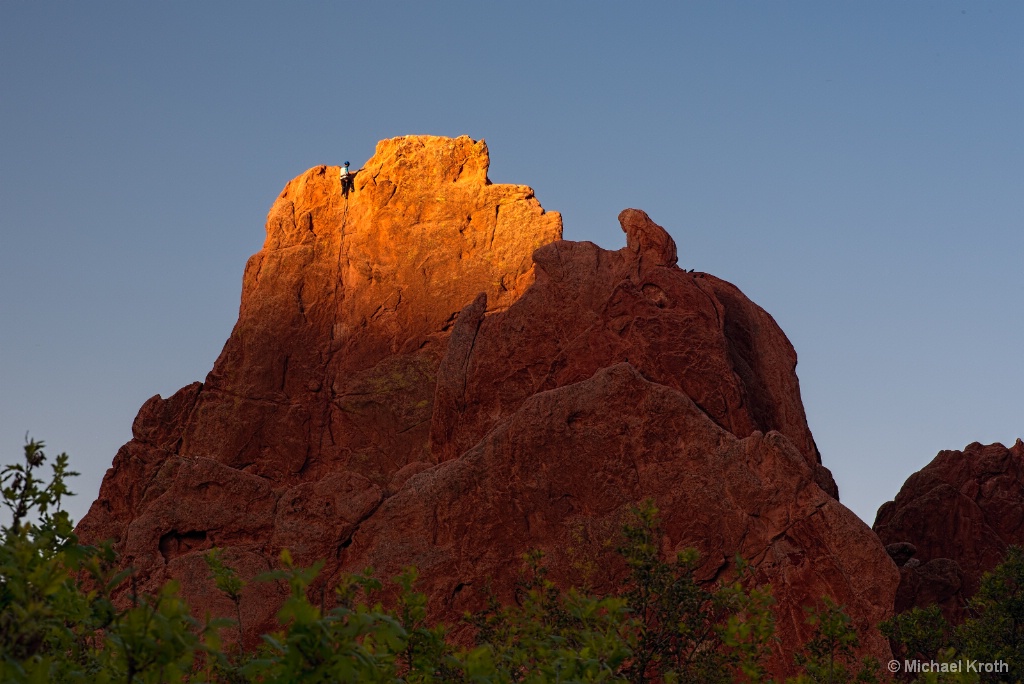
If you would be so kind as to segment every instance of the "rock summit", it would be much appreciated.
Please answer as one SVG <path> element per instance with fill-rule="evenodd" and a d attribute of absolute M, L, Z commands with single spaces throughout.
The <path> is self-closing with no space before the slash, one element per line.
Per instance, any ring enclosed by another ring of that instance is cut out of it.
<path fill-rule="evenodd" d="M 455 624 L 466 609 L 482 606 L 485 585 L 508 597 L 524 551 L 543 549 L 558 583 L 610 588 L 624 570 L 608 559 L 625 515 L 639 501 L 653 498 L 663 517 L 666 554 L 692 546 L 701 552 L 700 580 L 728 578 L 737 554 L 753 563 L 758 583 L 771 583 L 778 605 L 778 669 L 792 666 L 790 654 L 809 634 L 802 609 L 828 595 L 845 605 L 862 637 L 863 651 L 885 661 L 890 651 L 874 625 L 891 614 L 899 573 L 875 534 L 844 506 L 814 444 L 801 403 L 794 350 L 773 318 L 725 280 L 679 269 L 675 240 L 641 210 L 627 209 L 618 216 L 627 244 L 614 252 L 587 242 L 563 241 L 560 215 L 543 209 L 528 186 L 490 183 L 485 142 L 411 135 L 384 141 L 355 177 L 351 193 L 341 194 L 338 166 L 317 166 L 288 183 L 269 211 L 264 248 L 246 264 L 239 319 L 206 380 L 144 403 L 133 426 L 133 439 L 120 449 L 79 532 L 86 541 L 111 538 L 144 589 L 176 577 L 193 605 L 230 612 L 209 581 L 202 555 L 213 546 L 246 578 L 273 567 L 285 547 L 301 565 L 324 559 L 323 583 L 371 564 L 383 578 L 416 564 L 434 617 Z M 270 627 L 281 598 L 270 587 L 250 585 L 241 603 L 245 623 Z"/>

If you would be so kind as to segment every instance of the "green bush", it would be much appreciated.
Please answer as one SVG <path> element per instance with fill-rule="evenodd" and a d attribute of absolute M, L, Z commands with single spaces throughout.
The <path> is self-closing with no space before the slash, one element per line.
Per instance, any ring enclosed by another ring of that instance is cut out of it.
<path fill-rule="evenodd" d="M 130 606 L 118 609 L 110 595 L 129 578 L 130 571 L 116 571 L 116 557 L 109 544 L 97 547 L 79 545 L 69 515 L 60 508 L 63 497 L 71 495 L 64 481 L 77 473 L 69 472 L 67 454 L 56 456 L 48 482 L 37 475 L 46 461 L 43 442 L 29 441 L 24 447 L 24 463 L 6 466 L 0 473 L 3 502 L 12 519 L 0 528 L 0 682 L 167 682 L 190 680 L 216 624 L 200 625 L 191 617 L 188 607 L 177 595 L 177 586 L 170 582 L 154 596 L 130 595 Z"/>
<path fill-rule="evenodd" d="M 919 683 L 946 682 L 1024 682 L 1024 550 L 1016 546 L 1010 546 L 1002 563 L 982 577 L 978 591 L 968 603 L 968 617 L 960 627 L 952 627 L 944 618 L 939 607 L 915 608 L 880 624 L 881 632 L 890 640 L 895 658 L 901 663 L 907 660 L 942 663 L 958 663 L 959 672 L 923 674 L 916 678 L 904 674 L 903 679 Z M 967 662 L 986 663 L 1005 663 L 1009 672 L 972 672 L 967 666 Z"/>
<path fill-rule="evenodd" d="M 745 591 L 744 584 L 751 579 L 748 566 L 740 558 L 736 559 L 739 577 L 731 585 L 706 588 L 693 579 L 699 558 L 693 549 L 679 553 L 671 564 L 662 561 L 658 541 L 661 537 L 657 509 L 648 501 L 634 511 L 635 520 L 623 528 L 624 543 L 618 550 L 631 572 L 622 593 L 630 620 L 627 631 L 631 657 L 623 672 L 631 683 L 664 680 L 683 683 L 710 684 L 731 682 L 742 676 L 755 681 L 763 677 L 762 661 L 767 657 L 774 630 L 773 600 L 768 590 Z"/>
<path fill-rule="evenodd" d="M 830 597 L 823 597 L 822 607 L 805 607 L 808 623 L 815 627 L 812 637 L 795 656 L 796 663 L 802 668 L 803 673 L 791 681 L 795 684 L 842 684 L 853 682 L 868 684 L 879 681 L 880 664 L 871 658 L 858 662 L 855 657 L 855 650 L 859 645 L 859 637 L 853 628 L 851 618 Z"/>
<path fill-rule="evenodd" d="M 924 609 L 918 608 L 899 614 L 880 624 L 880 632 L 889 639 L 893 649 L 893 655 L 898 661 L 911 660 L 928 661 L 937 660 L 940 653 L 951 645 L 953 637 L 952 628 L 943 617 L 939 606 L 933 605 Z"/>
<path fill-rule="evenodd" d="M 995 676 L 983 675 L 982 681 L 1021 682 L 1024 678 L 1024 549 L 1012 545 L 1007 551 L 1004 561 L 991 572 L 984 575 L 980 583 L 979 590 L 968 603 L 969 618 L 956 631 L 956 645 L 971 658 L 981 662 L 1005 662 L 1010 672 Z"/>

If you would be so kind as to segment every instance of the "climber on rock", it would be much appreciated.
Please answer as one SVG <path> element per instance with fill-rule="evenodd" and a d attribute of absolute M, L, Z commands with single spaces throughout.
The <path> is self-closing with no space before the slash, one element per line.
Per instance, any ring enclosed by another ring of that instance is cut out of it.
<path fill-rule="evenodd" d="M 356 172 L 352 172 L 349 170 L 350 162 L 345 160 L 344 165 L 340 170 L 340 178 L 342 195 L 347 199 L 348 194 L 353 186 L 354 177 Z"/>

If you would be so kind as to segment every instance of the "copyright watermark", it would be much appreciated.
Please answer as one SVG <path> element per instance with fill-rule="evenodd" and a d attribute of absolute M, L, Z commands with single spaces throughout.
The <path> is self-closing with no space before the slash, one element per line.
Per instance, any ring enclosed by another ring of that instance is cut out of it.
<path fill-rule="evenodd" d="M 1001 660 L 988 662 L 975 660 L 965 659 L 948 662 L 912 660 L 889 660 L 887 670 L 892 673 L 904 672 L 911 673 L 1009 673 L 1009 664 Z"/>

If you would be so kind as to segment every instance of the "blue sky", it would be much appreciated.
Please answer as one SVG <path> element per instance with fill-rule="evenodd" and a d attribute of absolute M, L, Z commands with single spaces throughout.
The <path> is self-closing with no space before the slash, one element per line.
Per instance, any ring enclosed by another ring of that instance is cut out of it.
<path fill-rule="evenodd" d="M 82 516 L 143 401 L 205 377 L 236 320 L 244 260 L 262 246 L 264 214 L 286 181 L 313 165 L 365 162 L 379 139 L 412 133 L 485 137 L 492 153 L 491 180 L 530 184 L 546 209 L 563 212 L 566 237 L 616 249 L 624 242 L 615 218 L 622 207 L 641 207 L 671 232 L 679 246 L 680 264 L 729 279 L 774 316 L 797 348 L 803 398 L 812 431 L 849 507 L 870 523 L 878 506 L 941 449 L 959 449 L 973 441 L 1011 443 L 1021 435 L 1024 376 L 1021 259 L 1024 248 L 1024 6 L 1013 2 L 390 3 L 8 3 L 0 3 L 0 447 L 5 463 L 17 458 L 26 431 L 69 453 L 81 475 L 71 511 Z"/>

